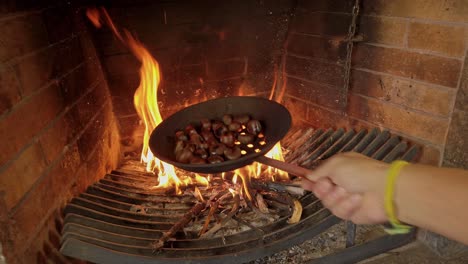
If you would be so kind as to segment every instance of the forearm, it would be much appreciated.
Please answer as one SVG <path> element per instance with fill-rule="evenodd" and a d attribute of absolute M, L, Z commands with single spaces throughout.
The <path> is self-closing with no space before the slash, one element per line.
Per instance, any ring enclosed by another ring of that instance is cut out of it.
<path fill-rule="evenodd" d="M 402 170 L 396 184 L 395 199 L 398 217 L 401 221 L 427 229 L 459 241 L 468 245 L 468 172 L 461 170 L 442 168 L 438 168 L 420 165 L 409 165 Z"/>

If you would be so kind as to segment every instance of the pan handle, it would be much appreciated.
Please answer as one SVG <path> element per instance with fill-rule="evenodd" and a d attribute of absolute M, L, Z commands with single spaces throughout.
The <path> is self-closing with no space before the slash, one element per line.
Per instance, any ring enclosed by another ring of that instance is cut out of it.
<path fill-rule="evenodd" d="M 288 173 L 308 180 L 306 176 L 312 172 L 312 171 L 302 167 L 296 165 L 281 161 L 269 158 L 264 156 L 260 156 L 255 159 L 255 161 L 284 171 Z"/>

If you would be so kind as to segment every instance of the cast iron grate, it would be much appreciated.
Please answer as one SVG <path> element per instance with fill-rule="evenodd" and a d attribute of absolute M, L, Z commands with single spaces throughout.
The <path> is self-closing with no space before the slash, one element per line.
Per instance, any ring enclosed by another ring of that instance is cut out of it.
<path fill-rule="evenodd" d="M 271 223 L 261 227 L 248 226 L 247 230 L 235 234 L 207 239 L 192 239 L 186 234 L 179 234 L 163 248 L 155 252 L 149 244 L 161 237 L 162 233 L 170 228 L 196 201 L 193 196 L 168 197 L 163 194 L 147 194 L 139 186 L 156 184 L 155 176 L 118 170 L 107 175 L 70 202 L 64 210 L 65 218 L 62 234 L 61 253 L 68 256 L 97 263 L 175 263 L 241 263 L 267 256 L 305 241 L 323 232 L 342 221 L 329 213 L 310 192 L 299 198 L 304 210 L 300 222 L 291 225 L 287 223 L 288 217 L 281 217 Z M 311 169 L 322 161 L 339 152 L 355 151 L 386 162 L 390 162 L 396 159 L 411 161 L 416 158 L 420 148 L 403 140 L 399 137 L 378 129 L 353 131 L 327 129 L 296 128 L 281 142 L 287 150 L 285 160 Z M 318 259 L 314 259 L 309 263 L 348 263 L 362 260 L 404 245 L 414 240 L 414 232 L 406 235 L 384 236 L 358 245 L 354 245 L 356 229 L 355 225 L 347 223 L 347 234 L 346 243 L 341 250 Z M 245 221 L 238 223 L 249 225 Z"/>

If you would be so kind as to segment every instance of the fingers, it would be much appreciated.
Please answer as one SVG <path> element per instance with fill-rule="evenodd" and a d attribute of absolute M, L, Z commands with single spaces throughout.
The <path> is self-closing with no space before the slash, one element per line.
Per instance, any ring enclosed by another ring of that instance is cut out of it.
<path fill-rule="evenodd" d="M 347 192 L 344 188 L 334 185 L 328 178 L 324 178 L 317 181 L 313 187 L 314 194 L 321 200 L 322 204 L 332 212 L 336 216 L 347 220 L 351 218 L 356 210 L 361 206 L 362 200 L 362 196 L 359 194 L 351 194 Z"/>

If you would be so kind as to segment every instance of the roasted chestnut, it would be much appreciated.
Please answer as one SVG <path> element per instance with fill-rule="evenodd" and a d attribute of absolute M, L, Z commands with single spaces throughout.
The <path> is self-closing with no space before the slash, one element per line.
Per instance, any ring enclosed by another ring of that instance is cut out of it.
<path fill-rule="evenodd" d="M 239 115 L 234 118 L 234 122 L 235 121 L 241 124 L 246 124 L 250 119 L 249 115 L 243 114 L 244 115 Z"/>
<path fill-rule="evenodd" d="M 195 150 L 194 154 L 204 159 L 206 159 L 208 156 L 208 154 L 206 150 L 201 148 L 196 150 Z"/>
<path fill-rule="evenodd" d="M 219 127 L 215 130 L 214 131 L 215 136 L 219 138 L 224 134 L 227 132 L 228 132 L 228 128 L 224 125 L 223 125 Z"/>
<path fill-rule="evenodd" d="M 261 132 L 262 128 L 260 121 L 256 120 L 250 120 L 246 125 L 246 130 L 251 134 L 256 135 Z"/>
<path fill-rule="evenodd" d="M 180 130 L 175 133 L 176 140 L 183 141 L 187 141 L 188 139 L 187 135 L 184 133 L 185 132 Z"/>
<path fill-rule="evenodd" d="M 231 148 L 227 148 L 224 152 L 225 157 L 230 160 L 234 160 L 240 158 L 242 156 L 240 147 L 235 146 L 237 147 Z"/>
<path fill-rule="evenodd" d="M 201 126 L 203 131 L 209 131 L 211 128 L 212 123 L 211 122 L 209 119 L 202 119 L 201 122 Z"/>
<path fill-rule="evenodd" d="M 209 163 L 213 164 L 218 163 L 220 163 L 224 161 L 224 160 L 221 156 L 217 155 L 213 155 L 211 156 L 207 159 Z"/>
<path fill-rule="evenodd" d="M 185 129 L 185 132 L 189 135 L 193 134 L 197 134 L 197 132 L 195 128 L 191 125 L 187 125 Z"/>
<path fill-rule="evenodd" d="M 223 155 L 226 148 L 226 145 L 219 143 L 219 144 L 211 146 L 209 149 L 209 154 L 212 155 Z"/>
<path fill-rule="evenodd" d="M 193 156 L 189 161 L 190 164 L 206 164 L 206 160 L 202 158 L 197 156 Z"/>
<path fill-rule="evenodd" d="M 175 148 L 174 153 L 177 153 L 183 150 L 185 147 L 186 146 L 185 141 L 178 140 L 176 143 L 176 147 Z"/>
<path fill-rule="evenodd" d="M 255 138 L 254 135 L 250 134 L 244 134 L 246 133 L 242 134 L 242 133 L 238 135 L 237 140 L 242 144 L 248 144 L 253 142 Z"/>
<path fill-rule="evenodd" d="M 230 123 L 228 127 L 229 131 L 236 132 L 240 132 L 242 130 L 242 126 L 239 122 L 235 121 L 231 122 L 233 123 Z"/>
<path fill-rule="evenodd" d="M 231 132 L 226 132 L 228 133 L 224 133 L 220 138 L 220 142 L 226 145 L 226 146 L 230 147 L 234 146 L 235 138 L 233 133 Z"/>
<path fill-rule="evenodd" d="M 193 157 L 193 153 L 191 152 L 189 148 L 186 147 L 181 151 L 177 153 L 176 154 L 176 159 L 178 162 L 185 163 L 189 163 L 191 158 Z"/>
<path fill-rule="evenodd" d="M 226 125 L 230 125 L 233 120 L 233 117 L 230 115 L 227 114 L 223 116 L 222 119 L 223 123 Z"/>

